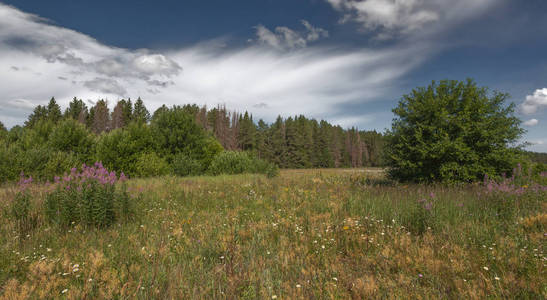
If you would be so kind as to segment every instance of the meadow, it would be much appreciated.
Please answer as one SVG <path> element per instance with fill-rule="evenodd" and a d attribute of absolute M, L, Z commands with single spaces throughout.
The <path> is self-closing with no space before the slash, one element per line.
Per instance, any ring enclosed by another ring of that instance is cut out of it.
<path fill-rule="evenodd" d="M 100 228 L 78 224 L 60 227 L 46 222 L 42 208 L 46 193 L 44 185 L 31 185 L 33 223 L 28 229 L 21 230 L 11 212 L 16 187 L 7 184 L 0 191 L 0 299 L 56 298 L 77 299 L 329 299 L 401 298 L 422 299 L 448 298 L 457 299 L 504 298 L 546 299 L 547 291 L 545 241 L 547 237 L 547 206 L 545 186 L 533 186 L 529 183 L 507 186 L 478 183 L 454 186 L 438 185 L 397 184 L 385 179 L 381 169 L 315 169 L 311 170 L 282 170 L 279 176 L 272 178 L 261 175 L 202 176 L 198 177 L 163 177 L 148 179 L 131 179 L 127 183 L 135 214 L 127 220 L 120 220 L 109 226 Z"/>

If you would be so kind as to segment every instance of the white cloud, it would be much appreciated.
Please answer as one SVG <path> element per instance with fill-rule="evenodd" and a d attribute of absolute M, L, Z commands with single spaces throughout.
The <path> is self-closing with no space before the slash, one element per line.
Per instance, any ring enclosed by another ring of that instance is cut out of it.
<path fill-rule="evenodd" d="M 341 23 L 352 21 L 361 24 L 363 30 L 368 32 L 372 31 L 377 32 L 377 37 L 381 39 L 391 38 L 395 36 L 427 31 L 435 31 L 440 30 L 443 26 L 451 23 L 460 21 L 466 18 L 485 11 L 496 0 L 459 0 L 455 1 L 441 0 L 325 0 L 332 5 L 334 9 L 342 13 Z"/>
<path fill-rule="evenodd" d="M 547 87 L 542 89 L 538 89 L 531 95 L 526 96 L 525 101 L 521 104 L 520 109 L 522 113 L 527 114 L 532 114 L 537 112 L 541 109 L 547 107 Z"/>
<path fill-rule="evenodd" d="M 123 77 L 129 79 L 138 79 L 146 81 L 162 78 L 167 78 L 179 74 L 181 67 L 163 54 L 151 53 L 147 50 L 132 51 L 120 48 L 106 46 L 92 38 L 75 31 L 50 24 L 45 20 L 34 15 L 20 11 L 13 7 L 0 4 L 0 37 L 2 53 L 15 53 L 36 58 L 41 58 L 52 64 L 58 63 L 70 67 L 72 74 L 87 74 L 91 73 L 95 76 Z M 11 66 L 16 68 L 20 66 Z"/>
<path fill-rule="evenodd" d="M 327 32 L 302 21 L 305 30 L 298 32 L 285 28 L 277 29 L 271 36 L 263 32 L 263 42 L 274 47 L 253 43 L 240 48 L 217 47 L 214 41 L 159 53 L 146 50 L 130 50 L 107 46 L 86 35 L 48 23 L 37 17 L 0 4 L 0 103 L 0 118 L 8 127 L 22 123 L 34 105 L 45 104 L 53 95 L 63 107 L 75 96 L 89 102 L 102 98 L 108 98 L 111 104 L 120 97 L 142 97 L 150 110 L 154 110 L 163 104 L 167 105 L 193 103 L 210 105 L 225 104 L 230 110 L 251 110 L 255 117 L 273 121 L 278 114 L 285 116 L 300 114 L 347 124 L 358 122 L 355 113 L 345 122 L 341 107 L 378 99 L 392 91 L 400 77 L 425 60 L 432 49 L 431 45 L 424 43 L 397 45 L 381 49 L 349 49 L 308 46 L 311 42 L 327 36 Z"/>
<path fill-rule="evenodd" d="M 522 123 L 524 124 L 522 125 L 532 127 L 537 125 L 540 122 L 536 119 L 531 119 Z"/>
<path fill-rule="evenodd" d="M 273 32 L 264 26 L 260 25 L 256 26 L 256 35 L 259 43 L 268 45 L 279 50 L 288 50 L 307 47 L 308 42 L 316 41 L 322 38 L 328 37 L 328 31 L 321 28 L 313 27 L 306 19 L 301 21 L 306 30 L 301 32 L 295 31 L 287 27 L 280 26 L 275 28 L 275 32 Z"/>

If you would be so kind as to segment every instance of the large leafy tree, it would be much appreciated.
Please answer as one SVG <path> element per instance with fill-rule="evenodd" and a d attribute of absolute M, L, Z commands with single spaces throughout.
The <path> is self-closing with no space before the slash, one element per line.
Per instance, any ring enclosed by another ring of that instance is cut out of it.
<path fill-rule="evenodd" d="M 170 109 L 164 106 L 155 111 L 150 125 L 152 134 L 153 134 L 158 153 L 164 156 L 171 156 L 180 153 L 187 155 L 191 158 L 200 161 L 204 166 L 208 166 L 214 156 L 223 150 L 222 146 L 201 127 L 195 121 L 195 117 L 185 112 L 181 106 L 174 106 Z"/>
<path fill-rule="evenodd" d="M 392 124 L 392 129 L 388 134 L 388 143 L 385 149 L 385 158 L 389 168 L 389 174 L 394 178 L 404 181 L 430 182 L 435 181 L 475 181 L 486 175 L 497 176 L 505 172 L 509 173 L 520 157 L 520 148 L 515 144 L 524 132 L 520 127 L 520 120 L 514 116 L 514 104 L 504 104 L 510 95 L 498 92 L 490 93 L 486 87 L 478 87 L 472 79 L 465 81 L 446 80 L 413 90 L 410 94 L 404 95 L 393 112 L 396 116 Z"/>

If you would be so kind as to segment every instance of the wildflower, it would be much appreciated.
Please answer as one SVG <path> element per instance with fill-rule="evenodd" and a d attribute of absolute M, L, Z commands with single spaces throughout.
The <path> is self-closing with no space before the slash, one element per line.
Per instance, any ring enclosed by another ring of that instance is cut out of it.
<path fill-rule="evenodd" d="M 349 226 L 345 226 L 344 225 L 343 230 L 349 230 Z"/>
<path fill-rule="evenodd" d="M 271 299 L 272 298 L 273 299 L 277 299 L 277 295 L 272 295 Z"/>
<path fill-rule="evenodd" d="M 296 284 L 296 288 L 301 288 L 301 285 L 300 284 Z"/>
<path fill-rule="evenodd" d="M 338 281 L 337 277 L 335 277 L 331 278 L 335 281 Z"/>
<path fill-rule="evenodd" d="M 420 273 L 419 275 L 418 273 L 418 277 L 421 278 L 424 276 Z"/>
<path fill-rule="evenodd" d="M 485 266 L 482 268 L 487 271 L 489 270 L 489 268 Z"/>
<path fill-rule="evenodd" d="M 496 277 L 493 278 L 498 281 L 500 280 L 500 278 L 496 276 Z"/>
<path fill-rule="evenodd" d="M 64 289 L 64 291 L 63 289 L 61 293 L 64 294 L 69 291 L 67 290 L 69 289 Z"/>

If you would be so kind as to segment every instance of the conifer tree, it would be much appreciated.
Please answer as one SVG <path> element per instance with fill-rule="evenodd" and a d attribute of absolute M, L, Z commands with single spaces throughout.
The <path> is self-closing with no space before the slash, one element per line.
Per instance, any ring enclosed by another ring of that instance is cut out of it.
<path fill-rule="evenodd" d="M 45 119 L 47 119 L 48 111 L 46 106 L 39 105 L 35 107 L 33 111 L 29 116 L 27 120 L 26 122 L 25 120 L 24 126 L 28 128 L 32 128 L 38 121 Z"/>
<path fill-rule="evenodd" d="M 243 116 L 240 116 L 239 121 L 238 143 L 239 149 L 244 151 L 253 150 L 256 148 L 256 126 L 253 121 L 251 115 L 250 117 L 247 111 L 246 111 Z"/>
<path fill-rule="evenodd" d="M 71 118 L 75 120 L 79 120 L 80 122 L 80 116 L 83 110 L 84 111 L 86 115 L 88 109 L 86 105 L 81 99 L 77 99 L 75 96 L 65 111 L 64 116 L 64 118 Z"/>
<path fill-rule="evenodd" d="M 139 122 L 143 122 L 146 123 L 151 120 L 150 119 L 150 113 L 149 113 L 140 97 L 136 100 L 136 101 L 134 105 L 132 117 L 132 120 Z"/>
<path fill-rule="evenodd" d="M 57 103 L 54 97 L 52 97 L 49 102 L 47 108 L 47 119 L 55 123 L 59 122 L 61 119 L 62 115 L 60 107 Z"/>
<path fill-rule="evenodd" d="M 93 132 L 99 134 L 106 131 L 110 131 L 110 115 L 108 106 L 106 100 L 99 100 L 95 105 L 93 109 L 94 114 L 93 118 L 92 127 Z"/>
<path fill-rule="evenodd" d="M 123 113 L 124 107 L 124 103 L 122 103 L 123 100 L 118 102 L 116 106 L 115 106 L 111 115 L 111 123 L 110 128 L 113 129 L 122 128 L 126 124 L 124 118 L 124 111 Z"/>

